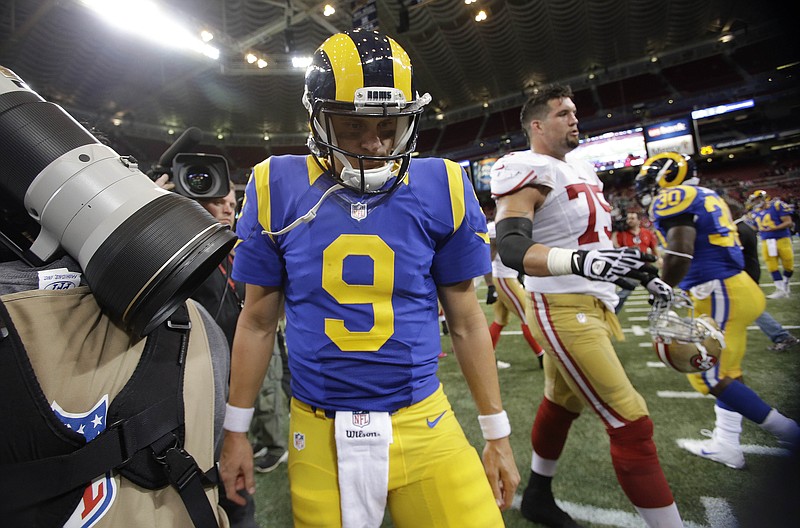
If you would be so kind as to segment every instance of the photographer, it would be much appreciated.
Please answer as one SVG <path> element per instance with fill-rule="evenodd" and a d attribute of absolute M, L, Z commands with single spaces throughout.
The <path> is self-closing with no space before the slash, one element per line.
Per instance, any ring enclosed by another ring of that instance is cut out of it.
<path fill-rule="evenodd" d="M 612 234 L 612 241 L 615 248 L 626 247 L 632 247 L 640 249 L 643 253 L 647 253 L 657 255 L 657 240 L 655 234 L 651 231 L 641 226 L 641 220 L 640 213 L 636 212 L 628 212 L 623 220 L 618 221 L 614 223 L 614 231 Z M 619 301 L 615 309 L 616 314 L 620 313 L 625 302 L 633 290 L 622 288 L 618 291 Z M 656 262 L 656 266 L 660 266 L 660 259 Z"/>
<path fill-rule="evenodd" d="M 271 361 L 269 375 L 265 378 L 256 405 L 256 410 L 251 425 L 250 433 L 254 447 L 254 467 L 257 472 L 264 473 L 271 472 L 287 459 L 287 439 L 283 431 L 285 402 L 285 395 L 282 387 L 283 377 L 289 373 L 284 369 L 285 351 L 284 336 L 279 328 L 276 337 L 276 342 Z M 237 321 L 243 305 L 245 290 L 244 284 L 230 278 L 234 252 L 218 267 L 218 272 L 212 274 L 191 296 L 207 308 L 225 333 L 231 347 Z M 202 198 L 197 200 L 209 213 L 222 223 L 235 229 L 236 200 L 234 186 L 230 181 L 230 192 L 222 198 Z"/>
<path fill-rule="evenodd" d="M 271 375 L 265 379 L 261 389 L 250 431 L 254 446 L 254 468 L 260 472 L 271 472 L 287 459 L 287 441 L 283 429 L 285 401 L 281 385 L 283 368 L 280 348 L 283 344 L 283 335 L 278 333 L 271 362 Z M 154 179 L 155 183 L 165 189 L 170 189 L 195 200 L 220 223 L 234 230 L 237 204 L 234 185 L 229 178 L 226 164 L 218 164 L 219 170 L 198 163 L 187 169 L 181 161 L 185 155 L 180 154 L 175 157 L 180 162 L 172 164 L 172 170 Z M 233 266 L 234 250 L 223 261 L 193 293 L 192 298 L 204 306 L 223 331 L 230 347 L 232 344 L 237 322 L 244 302 L 245 290 L 244 284 L 233 280 L 230 275 Z M 255 506 L 253 496 L 246 495 L 246 504 L 242 507 L 230 501 L 222 494 L 219 502 L 226 512 L 233 528 L 252 528 L 258 526 L 255 520 Z M 161 171 L 168 160 L 161 159 L 154 171 Z M 226 185 L 220 184 L 219 180 L 224 177 Z M 203 161 L 193 158 L 192 162 Z M 218 196 L 227 190 L 227 194 Z"/>
<path fill-rule="evenodd" d="M 229 346 L 232 345 L 233 337 L 238 317 L 244 298 L 244 285 L 231 280 L 230 276 L 233 260 L 233 252 L 231 252 L 208 278 L 192 293 L 192 298 L 203 304 L 226 335 Z M 218 221 L 232 229 L 234 229 L 236 205 L 235 191 L 232 183 L 229 183 L 230 192 L 221 197 L 207 198 L 196 198 L 197 202 Z"/>
<path fill-rule="evenodd" d="M 66 526 L 228 527 L 227 517 L 218 507 L 215 447 L 221 435 L 229 362 L 224 336 L 204 308 L 186 297 L 233 246 L 234 237 L 189 200 L 153 186 L 131 157 L 118 155 L 57 106 L 46 102 L 11 71 L 0 67 L 0 168 L 0 325 L 0 419 L 7 428 L 0 440 L 0 515 L 4 526 Z"/>

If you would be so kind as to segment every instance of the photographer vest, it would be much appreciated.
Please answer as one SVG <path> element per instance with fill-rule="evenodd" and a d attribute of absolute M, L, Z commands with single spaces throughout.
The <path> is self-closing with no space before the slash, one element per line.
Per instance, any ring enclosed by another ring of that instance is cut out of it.
<path fill-rule="evenodd" d="M 0 518 L 14 526 L 90 526 L 205 527 L 227 526 L 227 518 L 217 510 L 216 468 L 214 464 L 214 382 L 208 341 L 200 314 L 192 303 L 185 304 L 145 339 L 135 340 L 104 316 L 87 287 L 61 291 L 34 290 L 2 296 L 0 303 L 0 327 L 7 328 L 0 339 L 0 419 L 5 427 L 0 444 Z"/>

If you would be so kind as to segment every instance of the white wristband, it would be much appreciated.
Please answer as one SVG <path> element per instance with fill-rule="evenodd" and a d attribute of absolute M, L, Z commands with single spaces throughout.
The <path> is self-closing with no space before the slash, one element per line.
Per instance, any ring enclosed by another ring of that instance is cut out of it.
<path fill-rule="evenodd" d="M 667 249 L 663 249 L 662 251 L 667 254 L 689 259 L 689 260 L 693 260 L 693 255 L 692 255 L 685 253 L 678 252 Z"/>
<path fill-rule="evenodd" d="M 506 437 L 511 434 L 511 426 L 506 411 L 501 411 L 500 413 L 489 415 L 479 415 L 478 419 L 483 436 L 485 440 L 494 440 Z"/>
<path fill-rule="evenodd" d="M 254 414 L 254 408 L 239 408 L 226 403 L 226 411 L 223 426 L 224 429 L 232 432 L 245 433 L 249 431 L 251 421 Z"/>
<path fill-rule="evenodd" d="M 574 250 L 559 248 L 550 248 L 547 257 L 547 268 L 551 275 L 555 276 L 572 274 L 572 268 L 571 266 L 572 256 L 575 252 Z"/>

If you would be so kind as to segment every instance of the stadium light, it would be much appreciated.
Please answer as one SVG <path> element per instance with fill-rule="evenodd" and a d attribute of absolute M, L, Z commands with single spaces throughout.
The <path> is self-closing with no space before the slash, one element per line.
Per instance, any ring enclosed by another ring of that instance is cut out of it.
<path fill-rule="evenodd" d="M 161 10 L 159 6 L 153 2 L 145 0 L 82 0 L 83 4 L 97 13 L 100 17 L 113 26 L 166 46 L 178 49 L 185 49 L 200 53 L 215 60 L 219 58 L 219 49 L 209 44 Z"/>
<path fill-rule="evenodd" d="M 302 69 L 306 69 L 310 65 L 312 61 L 312 57 L 308 56 L 301 56 L 297 57 L 292 57 L 291 61 L 294 68 Z"/>

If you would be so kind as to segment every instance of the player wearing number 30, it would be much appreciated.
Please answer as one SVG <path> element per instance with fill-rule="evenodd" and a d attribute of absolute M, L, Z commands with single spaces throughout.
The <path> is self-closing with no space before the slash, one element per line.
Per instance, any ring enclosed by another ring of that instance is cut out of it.
<path fill-rule="evenodd" d="M 744 416 L 775 435 L 788 446 L 796 446 L 800 439 L 800 429 L 796 423 L 769 406 L 751 389 L 744 384 L 742 365 L 747 343 L 747 328 L 763 312 L 766 302 L 761 289 L 745 271 L 743 250 L 728 206 L 715 191 L 700 186 L 693 160 L 676 152 L 665 152 L 649 158 L 641 167 L 635 183 L 637 197 L 642 205 L 650 208 L 649 213 L 664 243 L 662 275 L 665 282 L 691 292 L 695 314 L 710 316 L 723 332 L 725 345 L 719 362 L 709 370 L 688 375 L 691 384 L 698 392 L 716 396 L 715 414 L 717 420 L 710 440 L 681 440 L 680 446 L 699 456 L 738 469 L 744 468 L 745 462 L 739 440 Z"/>
<path fill-rule="evenodd" d="M 630 382 L 614 350 L 611 338 L 624 339 L 614 308 L 617 302 L 614 283 L 635 286 L 629 279 L 641 281 L 652 294 L 669 301 L 672 290 L 659 279 L 651 263 L 657 258 L 632 248 L 613 249 L 611 208 L 602 194 L 603 184 L 587 162 L 567 160 L 566 154 L 578 146 L 578 122 L 570 88 L 556 85 L 542 88 L 522 107 L 521 124 L 530 141 L 531 150 L 508 154 L 496 162 L 492 170 L 491 190 L 497 201 L 496 224 L 498 250 L 505 264 L 525 274 L 525 286 L 530 295 L 528 320 L 535 337 L 545 350 L 544 366 L 545 382 L 544 397 L 538 409 L 531 434 L 533 450 L 530 481 L 523 495 L 521 510 L 523 517 L 546 526 L 575 527 L 576 523 L 555 504 L 550 486 L 572 422 L 584 408 L 591 409 L 603 423 L 610 438 L 611 458 L 620 486 L 649 526 L 676 528 L 683 525 L 660 464 L 652 437 L 653 427 L 645 401 Z"/>
<path fill-rule="evenodd" d="M 311 121 L 310 156 L 274 156 L 256 166 L 250 179 L 237 232 L 240 240 L 232 277 L 247 284 L 247 295 L 233 344 L 231 387 L 220 467 L 228 496 L 237 501 L 237 488 L 253 493 L 252 454 L 243 432 L 269 360 L 262 342 L 272 340 L 280 307 L 285 299 L 286 332 L 292 390 L 288 468 L 295 527 L 380 527 L 387 505 L 396 527 L 503 527 L 501 510 L 510 507 L 519 478 L 509 441 L 510 426 L 502 406 L 491 339 L 471 281 L 491 271 L 486 221 L 468 179 L 457 164 L 443 159 L 412 159 L 419 117 L 430 96 L 416 94 L 409 57 L 395 41 L 376 32 L 358 30 L 332 36 L 319 47 L 307 72 L 304 100 Z M 485 440 L 483 463 L 462 432 L 437 376 L 440 346 L 437 296 L 445 311 L 455 352 L 474 399 Z"/>

